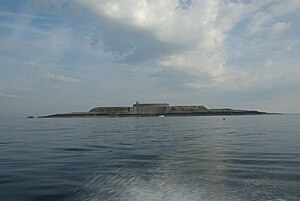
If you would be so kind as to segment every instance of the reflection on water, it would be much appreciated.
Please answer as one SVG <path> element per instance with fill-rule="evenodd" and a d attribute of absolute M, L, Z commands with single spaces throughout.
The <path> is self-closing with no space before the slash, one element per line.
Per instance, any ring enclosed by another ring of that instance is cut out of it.
<path fill-rule="evenodd" d="M 227 117 L 225 122 L 221 117 L 119 118 L 57 119 L 2 119 L 0 125 L 0 200 L 17 201 L 37 200 L 90 201 L 106 200 L 135 201 L 143 200 L 194 201 L 198 200 L 209 201 L 219 200 L 223 201 L 240 200 L 270 200 L 279 201 L 300 199 L 300 132 L 300 116 L 280 115 L 276 116 L 253 116 Z"/>

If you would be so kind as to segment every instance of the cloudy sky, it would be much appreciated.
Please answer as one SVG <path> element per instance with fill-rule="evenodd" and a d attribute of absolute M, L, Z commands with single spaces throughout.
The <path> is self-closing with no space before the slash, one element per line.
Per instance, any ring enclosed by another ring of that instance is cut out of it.
<path fill-rule="evenodd" d="M 40 115 L 59 112 L 86 111 L 95 106 L 105 106 L 132 105 L 137 99 L 141 102 L 167 102 L 173 105 L 204 105 L 210 108 L 222 108 L 226 107 L 278 112 L 300 112 L 300 0 L 294 0 L 83 0 L 0 0 L 0 116 L 13 116 Z"/>

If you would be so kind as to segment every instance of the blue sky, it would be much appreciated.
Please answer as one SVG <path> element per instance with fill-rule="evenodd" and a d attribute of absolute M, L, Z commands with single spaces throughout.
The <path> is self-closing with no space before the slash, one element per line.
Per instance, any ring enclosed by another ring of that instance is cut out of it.
<path fill-rule="evenodd" d="M 14 116 L 39 115 L 51 113 L 77 111 L 86 111 L 95 106 L 105 106 L 132 105 L 137 99 L 141 102 L 167 102 L 173 105 L 204 105 L 210 108 L 221 108 L 226 107 L 278 112 L 300 112 L 299 100 L 300 96 L 300 1 L 290 0 L 178 0 L 142 0 L 138 1 L 132 0 L 53 0 L 49 1 L 27 0 L 22 1 L 12 0 L 1 0 L 0 8 L 0 116 Z"/>

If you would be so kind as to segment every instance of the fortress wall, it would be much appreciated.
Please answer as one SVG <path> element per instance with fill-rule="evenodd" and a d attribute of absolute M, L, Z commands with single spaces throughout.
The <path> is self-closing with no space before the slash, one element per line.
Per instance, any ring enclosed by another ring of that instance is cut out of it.
<path fill-rule="evenodd" d="M 135 114 L 137 113 L 136 107 L 130 107 L 130 113 Z"/>
<path fill-rule="evenodd" d="M 130 109 L 130 113 L 137 114 L 148 114 L 153 115 L 166 114 L 167 110 L 168 112 L 169 106 L 166 104 L 137 104 L 139 105 L 135 105 L 131 108 Z"/>
<path fill-rule="evenodd" d="M 162 107 L 148 106 L 143 106 L 141 107 L 137 107 L 137 113 L 140 114 L 165 114 L 166 112 L 166 107 Z"/>

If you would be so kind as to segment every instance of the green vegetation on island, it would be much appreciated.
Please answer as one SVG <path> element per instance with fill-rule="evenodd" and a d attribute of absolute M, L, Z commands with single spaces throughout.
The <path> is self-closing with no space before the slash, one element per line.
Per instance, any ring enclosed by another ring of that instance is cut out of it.
<path fill-rule="evenodd" d="M 130 111 L 129 107 L 94 107 L 96 108 L 92 108 L 89 112 L 100 113 L 129 113 L 129 109 Z"/>
<path fill-rule="evenodd" d="M 209 110 L 204 106 L 171 106 L 171 111 L 204 111 L 202 110 L 206 111 Z"/>

